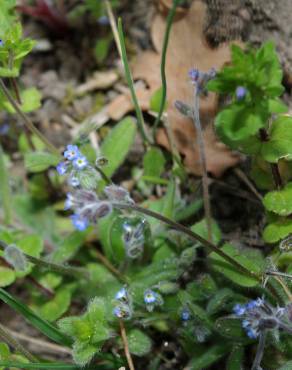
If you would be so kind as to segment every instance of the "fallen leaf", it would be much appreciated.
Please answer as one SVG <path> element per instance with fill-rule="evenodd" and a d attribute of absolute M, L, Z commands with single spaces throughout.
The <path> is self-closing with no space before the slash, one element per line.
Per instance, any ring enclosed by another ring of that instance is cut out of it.
<path fill-rule="evenodd" d="M 74 91 L 77 96 L 86 94 L 87 93 L 95 90 L 106 89 L 107 89 L 113 85 L 119 78 L 117 72 L 113 71 L 108 71 L 104 72 L 95 72 L 85 83 L 80 85 L 76 87 Z"/>
<path fill-rule="evenodd" d="M 167 99 L 168 103 L 167 114 L 177 148 L 184 157 L 184 162 L 188 171 L 196 175 L 200 175 L 199 154 L 197 148 L 196 132 L 192 120 L 181 115 L 174 106 L 176 99 L 192 105 L 193 100 L 193 87 L 189 81 L 188 72 L 193 67 L 205 72 L 212 68 L 219 69 L 230 60 L 230 51 L 229 44 L 225 44 L 215 49 L 211 48 L 205 40 L 203 32 L 206 13 L 206 6 L 199 0 L 195 0 L 184 17 L 175 20 L 172 26 L 168 49 L 166 66 L 167 88 Z M 216 177 L 220 177 L 225 170 L 237 164 L 241 158 L 232 152 L 217 139 L 213 127 L 213 123 L 218 107 L 218 99 L 213 92 L 207 96 L 200 99 L 200 113 L 204 134 L 207 163 L 207 170 Z M 138 56 L 132 69 L 134 79 L 141 79 L 145 81 L 149 97 L 161 86 L 160 69 L 161 53 L 166 23 L 165 15 L 159 12 L 154 18 L 152 25 L 152 40 L 156 51 L 147 51 Z M 157 143 L 169 149 L 169 143 L 164 129 L 159 129 L 157 136 Z M 150 100 L 145 102 L 146 95 L 140 91 L 142 108 L 149 109 Z M 129 103 L 128 108 L 134 109 Z"/>

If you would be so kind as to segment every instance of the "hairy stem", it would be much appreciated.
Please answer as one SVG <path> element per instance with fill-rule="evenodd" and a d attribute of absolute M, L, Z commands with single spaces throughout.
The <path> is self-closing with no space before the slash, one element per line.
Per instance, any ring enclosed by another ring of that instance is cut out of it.
<path fill-rule="evenodd" d="M 208 179 L 206 159 L 206 154 L 205 150 L 203 134 L 202 129 L 200 118 L 199 94 L 196 88 L 194 94 L 194 98 L 193 119 L 197 136 L 197 143 L 199 151 L 199 155 L 202 172 L 203 198 L 204 202 L 204 207 L 206 220 L 208 236 L 208 240 L 212 243 L 212 221 L 210 200 Z"/>
<path fill-rule="evenodd" d="M 135 211 L 142 214 L 152 217 L 168 225 L 178 231 L 181 232 L 190 237 L 190 239 L 196 242 L 200 242 L 203 246 L 216 253 L 243 273 L 261 282 L 261 277 L 255 273 L 249 270 L 243 266 L 232 257 L 227 254 L 218 247 L 209 241 L 205 239 L 188 228 L 183 225 L 176 222 L 160 214 L 145 208 L 132 204 L 113 203 L 113 206 L 118 209 L 131 210 Z"/>
<path fill-rule="evenodd" d="M 81 276 L 82 277 L 86 279 L 89 279 L 89 274 L 86 269 L 70 266 L 66 265 L 66 266 L 46 261 L 23 253 L 27 260 L 37 266 L 45 268 L 56 272 L 61 274 L 73 276 L 79 280 Z M 5 250 L 6 246 L 8 245 L 4 242 L 0 240 L 0 250 Z"/>
<path fill-rule="evenodd" d="M 19 352 L 30 361 L 32 362 L 36 362 L 36 358 L 28 351 L 16 340 L 13 337 L 6 329 L 1 323 L 0 326 L 0 336 L 8 345 L 12 347 L 17 351 Z"/>
<path fill-rule="evenodd" d="M 259 342 L 255 359 L 254 360 L 251 370 L 258 370 L 260 369 L 260 365 L 263 357 L 265 344 L 266 335 L 266 331 L 262 331 L 259 338 Z"/>
<path fill-rule="evenodd" d="M 28 130 L 29 130 L 39 138 L 46 146 L 52 153 L 59 155 L 59 152 L 57 148 L 50 142 L 47 139 L 34 125 L 32 122 L 25 113 L 22 112 L 21 108 L 17 102 L 14 99 L 10 92 L 5 85 L 2 79 L 0 79 L 0 87 L 8 101 L 9 101 L 17 113 L 23 121 Z"/>
<path fill-rule="evenodd" d="M 126 330 L 124 324 L 122 320 L 119 320 L 120 326 L 121 337 L 123 342 L 124 350 L 129 367 L 130 370 L 135 370 L 134 364 L 129 350 L 128 339 L 127 340 Z"/>

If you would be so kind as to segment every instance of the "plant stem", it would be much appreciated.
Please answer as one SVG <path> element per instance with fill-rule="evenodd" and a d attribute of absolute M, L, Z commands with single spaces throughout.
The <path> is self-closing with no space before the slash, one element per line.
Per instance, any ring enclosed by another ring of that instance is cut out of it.
<path fill-rule="evenodd" d="M 11 104 L 17 113 L 22 119 L 26 127 L 41 140 L 52 153 L 59 155 L 59 151 L 58 150 L 53 144 L 49 142 L 43 134 L 36 128 L 32 122 L 25 113 L 22 112 L 21 108 L 17 102 L 16 102 L 11 94 L 5 85 L 2 79 L 0 79 L 0 86 L 5 96 Z"/>
<path fill-rule="evenodd" d="M 112 180 L 110 179 L 100 167 L 96 166 L 97 171 L 98 171 L 102 178 L 108 185 L 113 184 Z"/>
<path fill-rule="evenodd" d="M 113 206 L 117 208 L 117 209 L 132 210 L 140 213 L 154 218 L 166 224 L 180 232 L 181 232 L 189 236 L 192 241 L 199 242 L 204 246 L 217 254 L 231 264 L 236 267 L 243 273 L 255 279 L 260 282 L 262 281 L 260 276 L 244 267 L 232 257 L 227 254 L 218 247 L 183 225 L 176 222 L 160 214 L 145 208 L 132 204 L 113 203 Z"/>
<path fill-rule="evenodd" d="M 290 274 L 285 273 L 276 271 L 266 271 L 266 273 L 265 271 L 266 275 L 272 275 L 279 276 L 287 278 L 292 279 L 292 275 Z"/>
<path fill-rule="evenodd" d="M 0 143 L 0 174 L 1 178 L 0 187 L 0 193 L 2 202 L 4 217 L 5 224 L 8 225 L 11 223 L 12 219 L 12 211 L 13 213 L 11 194 L 9 183 L 9 175 L 8 170 L 6 167 L 6 165 L 4 157 L 4 152 Z"/>
<path fill-rule="evenodd" d="M 133 103 L 135 108 L 137 119 L 138 127 L 143 140 L 144 146 L 148 147 L 147 146 L 152 144 L 146 133 L 145 128 L 145 124 L 143 116 L 137 97 L 134 86 L 133 80 L 130 69 L 127 57 L 125 42 L 121 18 L 119 18 L 118 21 L 118 26 L 119 38 L 121 49 L 122 55 L 122 59 L 125 71 L 125 76 L 130 90 Z"/>
<path fill-rule="evenodd" d="M 130 370 L 135 370 L 134 364 L 129 350 L 128 339 L 127 340 L 126 330 L 124 324 L 122 320 L 119 320 L 120 326 L 121 337 L 123 342 L 124 350 L 129 367 Z"/>
<path fill-rule="evenodd" d="M 32 362 L 36 362 L 36 358 L 28 351 L 17 341 L 13 338 L 13 337 L 6 329 L 1 323 L 0 325 L 0 337 L 9 345 L 19 352 L 30 361 Z"/>
<path fill-rule="evenodd" d="M 162 96 L 159 109 L 158 115 L 155 121 L 153 126 L 154 134 L 155 134 L 156 129 L 161 119 L 165 106 L 167 94 L 167 86 L 166 73 L 165 69 L 166 67 L 166 58 L 169 40 L 170 33 L 174 18 L 176 13 L 176 9 L 178 5 L 180 2 L 180 0 L 173 0 L 173 4 L 168 14 L 166 22 L 166 28 L 164 36 L 162 52 L 160 68 L 161 75 L 162 89 Z"/>
<path fill-rule="evenodd" d="M 210 200 L 208 178 L 205 148 L 203 135 L 201 123 L 200 118 L 200 103 L 199 105 L 200 99 L 197 87 L 194 92 L 194 98 L 193 119 L 196 131 L 197 139 L 197 146 L 198 144 L 200 162 L 202 173 L 203 197 L 206 222 L 207 225 L 208 239 L 212 243 L 212 221 Z"/>
<path fill-rule="evenodd" d="M 279 169 L 278 164 L 279 163 L 272 163 L 270 164 L 274 181 L 277 188 L 279 191 L 283 186 L 283 184 Z"/>
<path fill-rule="evenodd" d="M 128 283 L 128 279 L 122 274 L 121 275 L 120 271 L 115 268 L 105 256 L 96 249 L 95 248 L 95 252 L 98 259 L 103 263 L 105 267 L 123 283 Z"/>
<path fill-rule="evenodd" d="M 18 87 L 17 83 L 15 79 L 16 78 L 10 78 L 10 81 L 15 94 L 16 100 L 19 105 L 23 104 L 22 103 Z"/>
<path fill-rule="evenodd" d="M 260 334 L 258 347 L 257 350 L 256 356 L 252 365 L 252 366 L 251 370 L 259 370 L 260 368 L 260 364 L 263 357 L 265 344 L 266 334 L 265 330 L 264 332 L 263 330 Z"/>
<path fill-rule="evenodd" d="M 86 269 L 70 266 L 66 266 L 49 262 L 46 261 L 23 253 L 27 260 L 35 265 L 54 271 L 61 274 L 73 276 L 79 280 L 81 276 L 82 277 L 86 279 L 89 279 L 89 274 Z M 5 250 L 6 246 L 8 245 L 4 242 L 0 240 L 0 250 Z"/>

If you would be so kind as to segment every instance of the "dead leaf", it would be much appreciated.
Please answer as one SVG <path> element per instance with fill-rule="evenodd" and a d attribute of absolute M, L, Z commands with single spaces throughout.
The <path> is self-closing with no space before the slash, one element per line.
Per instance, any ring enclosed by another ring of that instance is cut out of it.
<path fill-rule="evenodd" d="M 96 90 L 108 89 L 110 87 L 119 79 L 118 73 L 115 71 L 107 71 L 105 72 L 95 72 L 85 83 L 80 85 L 76 87 L 74 91 L 77 96 L 83 95 L 89 92 Z"/>
<path fill-rule="evenodd" d="M 203 32 L 206 13 L 206 6 L 199 0 L 195 0 L 186 15 L 173 23 L 169 42 L 166 67 L 167 85 L 167 98 L 168 104 L 167 113 L 170 126 L 173 131 L 177 148 L 184 157 L 185 164 L 188 171 L 196 175 L 200 175 L 199 156 L 197 148 L 196 134 L 192 120 L 181 115 L 174 106 L 174 101 L 179 100 L 192 105 L 193 99 L 193 88 L 188 77 L 189 70 L 194 67 L 202 71 L 207 71 L 211 68 L 219 69 L 230 60 L 230 52 L 229 45 L 225 44 L 215 49 L 210 48 L 205 39 Z M 205 147 L 207 160 L 207 170 L 216 177 L 221 176 L 224 171 L 239 162 L 239 156 L 231 152 L 225 145 L 218 141 L 213 128 L 213 122 L 218 106 L 217 96 L 211 92 L 207 97 L 200 99 L 200 112 L 202 124 L 204 128 Z M 161 52 L 166 24 L 166 17 L 158 12 L 153 21 L 152 28 L 152 39 L 156 52 L 147 51 L 138 57 L 132 69 L 134 79 L 143 79 L 148 87 L 149 97 L 161 86 L 160 69 Z M 159 144 L 169 148 L 169 144 L 165 131 L 160 129 L 156 138 Z M 143 108 L 149 107 L 149 99 L 147 104 L 142 100 Z M 145 98 L 146 94 L 139 93 Z"/>

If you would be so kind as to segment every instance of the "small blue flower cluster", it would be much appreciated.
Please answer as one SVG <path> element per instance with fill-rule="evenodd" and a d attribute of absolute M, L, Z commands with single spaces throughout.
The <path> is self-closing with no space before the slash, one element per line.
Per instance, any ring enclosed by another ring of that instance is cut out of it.
<path fill-rule="evenodd" d="M 115 298 L 116 305 L 113 311 L 114 316 L 115 316 L 120 319 L 125 320 L 130 320 L 133 314 L 133 309 L 132 300 L 130 295 L 126 287 L 123 287 L 116 293 Z"/>
<path fill-rule="evenodd" d="M 151 289 L 146 289 L 144 293 L 144 301 L 146 305 L 146 309 L 150 312 L 152 312 L 155 306 L 161 306 L 164 302 L 162 296 L 158 293 L 154 291 Z"/>
<path fill-rule="evenodd" d="M 215 78 L 216 74 L 216 70 L 213 68 L 206 72 L 199 71 L 198 69 L 194 68 L 192 68 L 189 72 L 189 77 L 192 83 L 196 86 L 198 95 L 199 94 L 206 94 L 206 85 L 211 79 Z"/>
<path fill-rule="evenodd" d="M 276 308 L 267 303 L 264 299 L 259 298 L 255 300 L 252 300 L 246 304 L 236 304 L 233 309 L 234 314 L 238 317 L 242 319 L 242 326 L 246 332 L 247 336 L 252 339 L 256 339 L 260 335 L 261 331 L 268 329 L 272 329 L 285 328 L 285 324 L 281 320 L 286 313 L 285 308 L 278 307 Z"/>
<path fill-rule="evenodd" d="M 80 153 L 78 146 L 74 145 L 68 145 L 64 153 L 64 157 L 67 161 L 60 162 L 56 168 L 58 173 L 62 176 L 71 171 L 68 182 L 72 187 L 79 187 L 80 183 L 78 176 L 78 171 L 82 171 L 89 165 L 88 161 L 86 157 Z"/>

